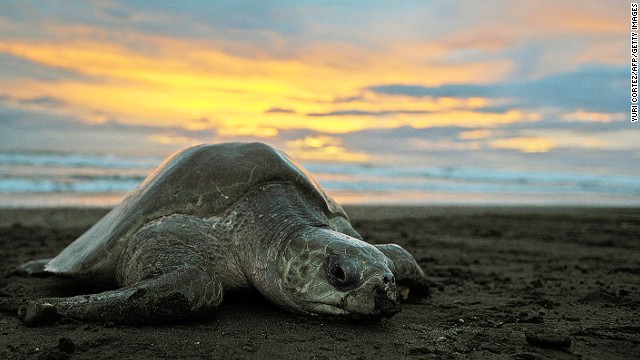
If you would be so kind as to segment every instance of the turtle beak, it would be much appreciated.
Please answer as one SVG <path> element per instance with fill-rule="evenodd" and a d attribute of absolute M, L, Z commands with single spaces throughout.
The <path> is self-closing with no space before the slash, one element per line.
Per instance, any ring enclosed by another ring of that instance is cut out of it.
<path fill-rule="evenodd" d="M 350 312 L 356 316 L 364 315 L 389 318 L 401 311 L 401 305 L 399 301 L 399 296 L 392 273 L 382 273 L 384 274 L 370 277 L 368 281 L 360 288 L 349 292 L 344 300 L 344 309 Z"/>
<path fill-rule="evenodd" d="M 374 286 L 374 313 L 379 314 L 383 317 L 390 318 L 402 310 L 399 300 L 399 296 L 396 288 L 394 276 L 390 273 L 382 275 L 382 285 Z"/>

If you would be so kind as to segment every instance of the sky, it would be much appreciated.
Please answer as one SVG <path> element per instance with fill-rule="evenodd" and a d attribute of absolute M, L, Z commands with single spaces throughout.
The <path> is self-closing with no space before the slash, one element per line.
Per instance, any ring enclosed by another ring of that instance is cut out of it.
<path fill-rule="evenodd" d="M 620 1 L 295 1 L 1 1 L 0 19 L 0 150 L 56 151 L 167 155 L 175 150 L 203 142 L 261 141 L 274 145 L 302 161 L 419 166 L 467 166 L 534 171 L 574 171 L 582 173 L 640 175 L 640 125 L 629 120 L 629 3 Z"/>

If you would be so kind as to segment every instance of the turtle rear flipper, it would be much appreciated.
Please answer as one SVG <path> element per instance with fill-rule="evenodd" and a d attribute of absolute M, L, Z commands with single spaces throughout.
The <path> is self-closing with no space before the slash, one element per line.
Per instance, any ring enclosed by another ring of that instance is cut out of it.
<path fill-rule="evenodd" d="M 48 259 L 40 259 L 29 261 L 18 266 L 14 273 L 20 276 L 37 276 L 49 274 L 45 270 L 45 266 L 49 263 L 51 259 L 47 258 Z"/>

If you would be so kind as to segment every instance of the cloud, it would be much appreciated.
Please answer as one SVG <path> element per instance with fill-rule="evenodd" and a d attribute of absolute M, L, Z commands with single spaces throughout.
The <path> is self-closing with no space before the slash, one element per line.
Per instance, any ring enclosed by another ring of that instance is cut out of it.
<path fill-rule="evenodd" d="M 54 107 L 59 107 L 65 105 L 64 101 L 55 97 L 49 96 L 42 96 L 38 97 L 25 99 L 19 99 L 18 102 L 25 105 L 33 105 L 53 108 Z"/>
<path fill-rule="evenodd" d="M 109 4 L 111 5 L 106 6 L 101 9 L 104 14 L 117 20 L 129 20 L 133 17 L 129 10 L 122 6 L 114 6 L 114 4 Z"/>
<path fill-rule="evenodd" d="M 465 141 L 459 140 L 459 134 L 470 129 L 458 126 L 448 126 L 424 128 L 417 128 L 409 126 L 401 126 L 403 127 L 380 129 L 366 129 L 343 134 L 332 135 L 341 139 L 343 145 L 351 151 L 371 154 L 371 160 L 380 160 L 386 158 L 399 160 L 403 157 L 406 162 L 418 162 L 421 157 L 427 158 L 445 149 L 451 150 L 464 148 L 469 149 Z"/>
<path fill-rule="evenodd" d="M 312 117 L 323 117 L 346 116 L 375 116 L 373 117 L 382 116 L 392 115 L 399 114 L 408 114 L 412 115 L 423 114 L 431 113 L 431 111 L 423 110 L 393 110 L 385 111 L 387 110 L 379 111 L 351 110 L 337 110 L 333 111 L 324 113 L 308 113 L 307 116 Z"/>
<path fill-rule="evenodd" d="M 456 126 L 446 126 L 426 128 L 416 128 L 409 126 L 402 126 L 402 127 L 387 129 L 373 129 L 363 130 L 342 135 L 345 140 L 350 141 L 357 142 L 356 140 L 368 138 L 379 138 L 384 140 L 391 139 L 405 139 L 415 137 L 415 138 L 434 139 L 453 139 L 461 132 L 470 130 L 466 127 Z"/>
<path fill-rule="evenodd" d="M 172 152 L 187 145 L 198 143 L 221 141 L 212 130 L 189 130 L 182 127 L 155 125 L 130 125 L 111 120 L 101 123 L 86 123 L 81 119 L 68 114 L 60 113 L 54 113 L 44 110 L 40 107 L 23 107 L 17 108 L 7 107 L 7 101 L 0 106 L 0 149 L 7 150 L 58 151 L 69 151 L 107 153 L 167 155 Z"/>
<path fill-rule="evenodd" d="M 343 139 L 335 136 L 319 135 L 314 136 L 307 136 L 303 138 L 298 138 L 294 140 L 290 140 L 284 143 L 287 152 L 295 158 L 304 161 L 316 161 L 345 162 L 356 163 L 369 161 L 371 157 L 369 153 L 351 151 L 343 143 Z"/>
<path fill-rule="evenodd" d="M 29 80 L 38 80 L 50 82 L 64 80 L 77 80 L 90 81 L 90 78 L 76 71 L 65 69 L 58 67 L 51 67 L 46 65 L 4 52 L 0 51 L 0 63 L 2 63 L 2 70 L 0 70 L 0 80 L 7 81 L 18 79 Z"/>
<path fill-rule="evenodd" d="M 587 121 L 572 117 L 572 113 L 554 113 L 546 116 L 539 121 L 529 122 L 522 122 L 505 125 L 499 125 L 493 128 L 496 129 L 516 133 L 528 130 L 536 130 L 545 129 L 565 131 L 568 135 L 577 132 L 591 133 L 596 134 L 619 130 L 636 131 L 640 130 L 635 128 L 628 120 L 624 119 L 625 115 L 621 113 L 608 113 L 605 115 L 616 120 L 607 122 L 593 121 Z"/>
<path fill-rule="evenodd" d="M 295 110 L 286 108 L 273 107 L 266 110 L 265 113 L 270 114 L 274 114 L 272 113 L 279 114 L 293 114 L 297 113 Z"/>
<path fill-rule="evenodd" d="M 459 84 L 435 86 L 407 85 L 401 84 L 393 84 L 389 85 L 375 85 L 366 89 L 379 94 L 392 95 L 399 95 L 411 97 L 461 97 L 465 98 L 474 97 L 494 97 L 499 93 L 495 87 L 485 85 L 463 84 Z"/>
<path fill-rule="evenodd" d="M 467 84 L 449 84 L 438 86 L 429 86 L 398 84 L 378 85 L 371 86 L 366 89 L 379 94 L 392 95 L 398 95 L 421 98 L 426 97 L 438 98 L 443 97 L 459 97 L 463 98 L 478 97 L 484 97 L 496 99 L 508 99 L 511 107 L 533 108 L 544 107 L 557 107 L 570 110 L 587 110 L 597 112 L 619 112 L 628 105 L 625 96 L 626 87 L 620 85 L 625 83 L 628 76 L 628 69 L 619 67 L 589 66 L 570 72 L 546 76 L 539 79 L 498 83 L 489 85 Z"/>
<path fill-rule="evenodd" d="M 332 103 L 335 104 L 347 103 L 352 102 L 362 101 L 363 99 L 363 94 L 358 94 L 360 95 L 350 96 L 339 96 L 333 99 Z"/>
<path fill-rule="evenodd" d="M 481 128 L 470 129 L 465 127 L 451 126 L 419 129 L 406 126 L 392 129 L 370 129 L 331 136 L 340 140 L 340 144 L 347 152 L 369 154 L 369 161 L 373 164 L 387 164 L 395 166 L 406 166 L 452 168 L 458 167 L 496 169 L 546 169 L 563 172 L 605 173 L 610 172 L 637 176 L 637 167 L 633 164 L 640 160 L 640 153 L 630 151 L 631 140 L 639 134 L 628 131 L 610 131 L 602 135 L 608 140 L 598 145 L 599 134 L 595 132 L 591 134 L 578 133 L 575 138 L 566 136 L 565 131 L 532 131 L 512 130 L 508 127 L 495 129 L 488 131 Z M 310 135 L 304 133 L 283 132 L 281 137 L 297 139 Z M 467 139 L 462 135 L 471 131 L 484 132 L 482 137 Z M 618 146 L 615 141 L 616 138 L 625 140 Z M 317 132 L 313 137 L 322 137 Z"/>
<path fill-rule="evenodd" d="M 571 109 L 588 109 L 593 111 L 610 112 L 618 112 L 625 108 L 628 102 L 625 97 L 627 87 L 621 86 L 628 78 L 628 69 L 624 68 L 597 66 L 591 66 L 572 72 L 559 74 L 543 78 L 539 80 L 512 85 L 513 89 L 520 97 L 526 106 L 547 106 L 551 105 Z"/>

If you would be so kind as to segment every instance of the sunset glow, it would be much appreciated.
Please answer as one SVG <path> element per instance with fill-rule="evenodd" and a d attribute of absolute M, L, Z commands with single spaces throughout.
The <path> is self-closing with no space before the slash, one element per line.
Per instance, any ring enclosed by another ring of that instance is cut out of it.
<path fill-rule="evenodd" d="M 318 4 L 296 3 L 254 4 L 238 2 L 231 6 L 216 2 L 197 3 L 100 1 L 69 6 L 64 2 L 5 2 L 0 10 L 0 89 L 2 150 L 146 153 L 163 156 L 183 147 L 206 142 L 263 141 L 282 149 L 303 161 L 378 165 L 399 164 L 428 167 L 470 166 L 571 169 L 578 172 L 607 171 L 636 175 L 626 163 L 640 160 L 640 128 L 628 120 L 627 8 L 604 1 L 590 1 L 576 8 L 572 2 L 547 0 L 538 2 L 480 3 L 476 2 L 392 3 L 387 2 Z M 605 165 L 596 162 L 614 158 Z"/>
<path fill-rule="evenodd" d="M 163 126 L 179 126 L 189 130 L 213 130 L 223 136 L 246 135 L 260 137 L 276 137 L 279 129 L 308 129 L 325 133 L 343 133 L 375 128 L 394 128 L 403 126 L 424 127 L 457 125 L 464 126 L 472 119 L 475 125 L 489 126 L 527 120 L 530 116 L 516 110 L 500 114 L 484 114 L 473 111 L 491 105 L 491 100 L 479 97 L 464 98 L 448 97 L 414 99 L 410 97 L 376 94 L 364 90 L 371 81 L 370 74 L 375 74 L 378 82 L 405 81 L 411 77 L 428 78 L 433 71 L 456 81 L 468 81 L 479 72 L 486 76 L 491 73 L 480 64 L 478 69 L 429 69 L 422 66 L 407 67 L 408 64 L 393 64 L 399 60 L 388 56 L 374 63 L 362 63 L 357 71 L 323 64 L 305 63 L 296 60 L 250 59 L 231 56 L 215 50 L 200 50 L 201 45 L 154 39 L 161 52 L 152 56 L 141 54 L 116 44 L 80 42 L 51 44 L 39 43 L 0 42 L 0 51 L 45 66 L 67 70 L 91 78 L 53 82 L 16 79 L 10 82 L 9 97 L 24 101 L 33 98 L 55 98 L 69 111 L 79 115 L 80 119 L 89 122 L 100 122 L 109 118 L 126 119 L 127 124 Z M 285 106 L 291 113 L 264 114 L 276 106 Z M 360 99 L 341 103 L 334 100 L 359 93 Z M 375 55 L 363 51 L 355 56 L 367 58 Z M 105 114 L 102 118 L 94 114 Z"/>

